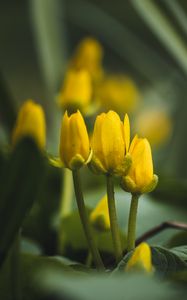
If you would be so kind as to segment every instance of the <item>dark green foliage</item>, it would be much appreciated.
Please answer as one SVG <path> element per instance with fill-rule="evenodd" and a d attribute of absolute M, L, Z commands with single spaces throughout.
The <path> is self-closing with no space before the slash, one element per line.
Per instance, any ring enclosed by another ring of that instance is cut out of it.
<path fill-rule="evenodd" d="M 7 252 L 23 222 L 24 218 L 31 208 L 39 191 L 42 187 L 45 170 L 44 160 L 40 152 L 35 144 L 31 139 L 25 138 L 18 144 L 10 155 L 9 159 L 1 172 L 0 185 L 0 263 L 1 265 L 7 253 Z"/>

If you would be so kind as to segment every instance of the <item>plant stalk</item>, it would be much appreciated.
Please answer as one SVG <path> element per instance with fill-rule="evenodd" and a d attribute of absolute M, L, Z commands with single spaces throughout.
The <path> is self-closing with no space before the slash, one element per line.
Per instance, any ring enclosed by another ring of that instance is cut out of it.
<path fill-rule="evenodd" d="M 127 247 L 127 251 L 130 251 L 134 249 L 135 247 L 136 229 L 136 225 L 137 213 L 138 203 L 139 195 L 133 195 L 132 193 L 132 196 L 130 210 L 128 225 L 128 230 Z"/>
<path fill-rule="evenodd" d="M 77 204 L 80 216 L 80 217 L 84 231 L 88 244 L 91 254 L 92 252 L 93 259 L 98 270 L 104 270 L 104 266 L 99 252 L 94 237 L 93 231 L 90 224 L 86 210 L 82 191 L 81 187 L 81 183 L 78 170 L 74 170 L 72 171 L 73 177 L 74 187 Z"/>
<path fill-rule="evenodd" d="M 63 170 L 63 176 L 62 189 L 62 193 L 60 207 L 60 218 L 62 219 L 70 213 L 72 208 L 72 196 L 73 188 L 72 175 L 70 170 L 66 168 L 64 169 Z"/>
<path fill-rule="evenodd" d="M 107 175 L 107 191 L 108 205 L 110 221 L 111 231 L 114 249 L 116 261 L 118 263 L 122 258 L 122 249 L 119 231 L 119 226 L 118 228 L 116 209 L 115 205 L 114 190 L 114 186 L 113 179 L 111 175 Z"/>

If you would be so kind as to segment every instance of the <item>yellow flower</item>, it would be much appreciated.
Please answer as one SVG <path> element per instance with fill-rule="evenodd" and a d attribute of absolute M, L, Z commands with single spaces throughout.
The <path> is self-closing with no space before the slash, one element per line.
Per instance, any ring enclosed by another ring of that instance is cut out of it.
<path fill-rule="evenodd" d="M 83 39 L 78 46 L 74 55 L 71 62 L 70 66 L 77 69 L 81 69 L 83 68 L 87 70 L 90 74 L 93 80 L 96 81 L 100 80 L 103 74 L 102 66 L 101 65 L 103 56 L 103 52 L 102 47 L 98 41 L 93 38 L 88 37 L 88 38 Z"/>
<path fill-rule="evenodd" d="M 76 169 L 81 167 L 82 165 L 87 163 L 89 158 L 90 158 L 90 148 L 88 135 L 85 123 L 83 118 L 80 112 L 78 111 L 75 113 L 69 116 L 68 115 L 67 110 L 62 120 L 61 132 L 60 143 L 60 157 L 62 162 L 65 167 L 72 169 Z"/>
<path fill-rule="evenodd" d="M 106 231 L 110 229 L 110 222 L 108 208 L 107 195 L 105 195 L 99 202 L 93 211 L 91 212 L 90 217 L 90 221 L 93 226 L 97 229 L 101 230 Z"/>
<path fill-rule="evenodd" d="M 146 136 L 153 147 L 157 147 L 161 145 L 166 141 L 167 141 L 171 134 L 172 130 L 172 124 L 171 120 L 169 116 L 165 111 L 157 109 L 146 109 L 146 110 L 139 114 L 137 118 L 136 119 L 135 125 L 136 131 L 137 132 L 142 136 Z"/>
<path fill-rule="evenodd" d="M 135 249 L 126 266 L 125 270 L 128 271 L 139 271 L 137 270 L 148 272 L 146 273 L 151 273 L 153 270 L 151 254 L 151 250 L 148 244 L 144 242 L 135 248 Z"/>
<path fill-rule="evenodd" d="M 59 105 L 66 109 L 69 109 L 70 111 L 80 109 L 85 109 L 89 104 L 91 100 L 92 94 L 92 86 L 90 74 L 86 70 L 80 69 L 82 70 L 75 70 L 71 69 L 67 72 L 63 86 L 58 99 Z"/>
<path fill-rule="evenodd" d="M 138 104 L 140 97 L 138 90 L 135 84 L 130 78 L 123 76 L 111 76 L 106 78 L 105 78 L 98 88 L 97 95 L 98 99 L 101 103 L 102 106 L 107 110 L 111 109 L 119 113 L 130 112 L 134 111 L 136 108 Z"/>
<path fill-rule="evenodd" d="M 138 194 L 147 193 L 151 191 L 155 188 L 158 181 L 158 177 L 157 176 L 153 174 L 153 166 L 152 155 L 150 145 L 147 139 L 143 138 L 138 138 L 136 135 L 132 142 L 129 149 L 129 153 L 131 156 L 132 160 L 132 164 L 127 175 L 122 178 L 122 186 L 125 190 L 134 194 Z"/>
<path fill-rule="evenodd" d="M 93 152 L 92 160 L 90 165 L 93 170 L 99 173 L 105 173 L 119 175 L 124 174 L 129 166 L 130 162 L 130 158 L 126 154 L 128 150 L 126 147 L 126 139 L 128 142 L 130 132 L 128 132 L 128 128 L 124 130 L 124 126 L 117 113 L 113 111 L 109 111 L 108 113 L 103 113 L 99 115 L 96 119 L 94 127 L 93 135 L 91 140 L 91 144 Z M 125 127 L 128 123 L 128 116 L 125 119 Z M 125 131 L 126 133 L 127 136 L 125 136 Z"/>
<path fill-rule="evenodd" d="M 12 142 L 14 146 L 22 137 L 27 136 L 31 136 L 36 142 L 38 146 L 42 149 L 44 149 L 46 141 L 46 127 L 44 111 L 40 105 L 35 103 L 31 100 L 27 100 L 21 107 L 19 111 L 15 126 L 13 130 L 12 137 Z"/>

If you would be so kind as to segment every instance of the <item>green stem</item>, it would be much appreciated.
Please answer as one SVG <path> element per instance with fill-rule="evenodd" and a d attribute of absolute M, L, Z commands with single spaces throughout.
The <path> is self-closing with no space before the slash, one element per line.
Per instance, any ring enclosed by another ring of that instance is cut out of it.
<path fill-rule="evenodd" d="M 91 254 L 92 252 L 93 259 L 97 268 L 103 270 L 104 268 L 104 266 L 99 253 L 93 233 L 92 229 L 90 225 L 84 202 L 80 179 L 78 170 L 74 170 L 72 171 L 73 175 L 73 178 L 75 193 L 77 204 L 81 220 L 84 231 L 88 244 Z"/>
<path fill-rule="evenodd" d="M 127 247 L 127 251 L 130 251 L 134 249 L 135 247 L 136 229 L 136 225 L 137 213 L 138 203 L 139 195 L 134 195 L 132 194 L 131 204 L 130 209 L 129 219 L 128 226 L 128 232 Z"/>
<path fill-rule="evenodd" d="M 72 208 L 72 194 L 73 190 L 72 175 L 70 170 L 66 168 L 64 169 L 63 170 L 63 177 L 62 188 L 62 192 L 60 208 L 60 218 L 62 219 L 70 213 Z"/>
<path fill-rule="evenodd" d="M 122 258 L 122 249 L 118 226 L 117 221 L 117 217 L 115 203 L 114 192 L 114 188 L 113 179 L 111 175 L 107 175 L 107 191 L 108 205 L 110 221 L 111 230 L 113 243 L 115 254 L 117 264 Z"/>

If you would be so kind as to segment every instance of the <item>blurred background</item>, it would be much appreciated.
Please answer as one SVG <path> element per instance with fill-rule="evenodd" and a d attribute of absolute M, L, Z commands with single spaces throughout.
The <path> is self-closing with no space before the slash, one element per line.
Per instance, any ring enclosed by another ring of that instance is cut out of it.
<path fill-rule="evenodd" d="M 187 169 L 187 41 L 187 0 L 114 0 L 19 0 L 15 1 L 1 0 L 0 7 L 0 148 L 11 144 L 11 134 L 20 105 L 27 99 L 32 99 L 41 104 L 45 111 L 47 123 L 47 154 L 58 155 L 59 136 L 61 119 L 64 108 L 58 105 L 65 89 L 65 79 L 71 65 L 80 49 L 82 41 L 89 37 L 100 51 L 102 80 L 95 85 L 94 95 L 101 100 L 99 107 L 92 107 L 91 113 L 84 116 L 91 129 L 96 114 L 113 108 L 123 117 L 126 112 L 130 115 L 132 131 L 148 138 L 152 146 L 155 171 L 159 176 L 159 185 L 153 194 L 141 198 L 138 219 L 137 236 L 154 226 L 168 220 L 186 221 Z M 63 196 L 62 182 L 63 178 L 61 170 L 48 166 L 47 175 L 31 210 L 23 224 L 23 250 L 33 254 L 32 242 L 38 246 L 37 252 L 49 255 L 62 255 L 74 260 L 83 261 L 87 252 L 87 248 L 78 214 L 75 210 L 75 200 L 73 204 L 73 212 L 63 220 L 63 226 L 60 226 L 59 214 L 60 200 Z M 80 171 L 84 173 L 83 182 L 87 204 L 91 210 L 106 192 L 103 176 L 95 176 L 85 168 Z M 125 232 L 127 226 L 130 197 L 116 183 L 116 194 L 120 228 Z M 149 241 L 169 246 L 186 245 L 187 235 L 173 229 L 154 237 Z M 110 237 L 100 233 L 99 247 L 102 252 L 112 253 L 111 241 L 107 244 Z M 74 195 L 72 190 L 70 199 Z"/>
<path fill-rule="evenodd" d="M 187 70 L 187 49 L 186 45 L 187 29 L 187 4 L 185 0 L 160 0 L 154 1 L 148 0 L 116 1 L 104 0 L 41 0 L 19 1 L 2 0 L 0 6 L 0 41 L 1 45 L 0 58 L 1 90 L 0 104 L 1 140 L 6 141 L 14 122 L 17 109 L 24 100 L 31 98 L 42 104 L 46 112 L 48 128 L 48 151 L 56 155 L 57 151 L 61 113 L 55 102 L 55 98 L 61 86 L 68 63 L 80 41 L 87 36 L 97 39 L 102 46 L 104 54 L 103 63 L 106 72 L 118 74 L 124 74 L 132 79 L 138 90 L 142 100 L 134 124 L 140 127 L 146 123 L 148 128 L 160 121 L 156 131 L 162 133 L 166 128 L 166 134 L 157 147 L 155 156 L 158 163 L 162 165 L 162 172 L 174 176 L 183 178 L 187 176 L 186 154 L 187 150 L 186 136 L 187 88 L 186 82 Z M 139 128 L 144 131 L 148 134 L 145 128 Z"/>

